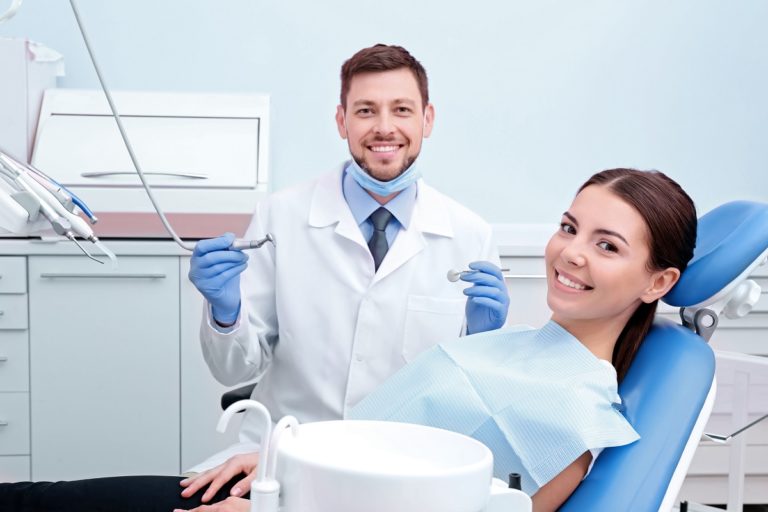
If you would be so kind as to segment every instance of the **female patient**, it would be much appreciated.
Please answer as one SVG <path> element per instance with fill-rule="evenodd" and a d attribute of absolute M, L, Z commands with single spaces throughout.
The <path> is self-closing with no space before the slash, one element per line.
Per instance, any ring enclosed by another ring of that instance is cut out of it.
<path fill-rule="evenodd" d="M 582 186 L 546 247 L 547 301 L 552 313 L 552 321 L 536 333 L 553 334 L 586 356 L 568 361 L 568 373 L 582 361 L 596 366 L 602 377 L 587 384 L 603 386 L 605 396 L 618 398 L 617 383 L 624 377 L 654 318 L 657 302 L 676 282 L 692 256 L 696 237 L 696 213 L 693 203 L 679 185 L 661 173 L 618 169 L 597 173 Z M 259 457 L 255 454 L 238 456 L 218 467 L 180 482 L 184 489 L 179 496 L 179 477 L 119 477 L 73 482 L 0 484 L 0 510 L 108 510 L 114 512 L 126 510 L 170 510 L 178 507 L 202 511 L 249 511 L 249 501 L 237 496 L 246 496 Z M 533 499 L 535 511 L 555 510 L 574 491 L 603 447 L 630 442 L 634 433 L 620 416 L 611 419 L 624 433 L 622 442 L 574 444 L 574 457 L 546 482 L 537 481 Z M 384 410 L 392 404 L 379 405 L 376 398 L 398 396 L 386 392 L 415 366 L 427 378 L 435 351 L 461 349 L 477 359 L 497 357 L 478 350 L 493 336 L 506 336 L 508 331 L 466 337 L 429 350 L 367 398 L 352 412 L 355 417 L 398 419 Z M 529 373 L 522 378 L 515 370 L 503 375 L 504 385 L 514 389 L 530 385 L 532 394 L 538 390 Z M 542 408 L 537 423 L 557 422 L 560 410 Z M 604 410 L 582 410 L 581 416 L 593 418 L 608 414 Z M 535 354 L 528 361 L 546 369 L 546 358 L 537 361 Z M 524 461 L 535 455 L 535 451 L 527 450 L 518 458 Z M 505 467 L 506 471 L 530 472 L 530 468 Z M 554 357 L 558 368 L 562 368 L 562 358 Z M 430 424 L 451 429 L 454 425 Z M 195 508 L 201 502 L 216 503 Z M 425 385 L 423 394 L 432 392 Z"/>

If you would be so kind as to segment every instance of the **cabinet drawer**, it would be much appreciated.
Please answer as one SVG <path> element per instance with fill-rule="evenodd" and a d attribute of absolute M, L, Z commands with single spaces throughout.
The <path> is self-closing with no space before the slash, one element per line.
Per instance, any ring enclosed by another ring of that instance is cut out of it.
<path fill-rule="evenodd" d="M 0 257 L 0 293 L 26 293 L 27 288 L 26 265 L 26 258 L 22 257 Z"/>
<path fill-rule="evenodd" d="M 234 117 L 206 117 L 151 115 L 134 117 L 123 112 L 122 119 L 149 182 L 153 187 L 206 188 L 222 187 L 235 188 L 255 188 L 257 180 L 259 156 L 260 119 L 256 118 Z M 141 187 L 141 183 L 125 150 L 117 128 L 111 116 L 105 115 L 58 114 L 47 118 L 40 133 L 33 164 L 53 174 L 64 185 L 77 187 Z"/>
<path fill-rule="evenodd" d="M 0 456 L 0 483 L 5 482 L 10 482 L 29 481 L 31 477 L 30 464 L 30 456 Z"/>
<path fill-rule="evenodd" d="M 28 355 L 29 350 L 28 345 L 28 335 L 27 331 L 0 331 L 0 392 L 23 392 L 28 391 L 29 374 L 28 373 L 29 366 Z"/>
<path fill-rule="evenodd" d="M 9 329 L 26 329 L 28 325 L 27 302 L 27 294 L 19 295 L 0 295 L 0 330 Z"/>
<path fill-rule="evenodd" d="M 29 411 L 29 393 L 0 393 L 0 455 L 25 455 L 30 453 L 29 432 L 30 428 Z"/>

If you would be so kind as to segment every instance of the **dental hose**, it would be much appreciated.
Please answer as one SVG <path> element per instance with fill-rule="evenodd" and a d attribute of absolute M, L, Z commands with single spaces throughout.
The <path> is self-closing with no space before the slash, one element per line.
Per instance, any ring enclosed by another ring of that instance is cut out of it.
<path fill-rule="evenodd" d="M 123 125 L 122 119 L 117 110 L 110 92 L 105 82 L 80 16 L 75 0 L 69 0 L 74 15 L 80 32 L 102 89 L 106 97 L 109 107 L 116 122 L 121 137 L 127 150 L 132 163 L 149 198 L 162 223 L 166 230 L 180 247 L 189 251 L 194 251 L 195 243 L 184 242 L 176 233 L 168 221 L 164 213 L 157 202 L 151 189 L 145 178 Z M 230 249 L 240 250 L 260 247 L 268 242 L 275 243 L 272 235 L 268 233 L 262 240 L 235 240 Z"/>

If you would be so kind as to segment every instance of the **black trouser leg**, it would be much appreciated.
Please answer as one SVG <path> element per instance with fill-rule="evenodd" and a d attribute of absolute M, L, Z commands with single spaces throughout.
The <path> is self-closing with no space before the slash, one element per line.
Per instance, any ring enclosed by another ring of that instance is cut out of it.
<path fill-rule="evenodd" d="M 202 504 L 200 500 L 205 491 L 205 487 L 187 500 L 179 495 L 183 489 L 179 484 L 181 477 L 167 476 L 127 476 L 57 482 L 24 482 L 5 484 L 0 484 L 0 511 L 7 512 L 170 512 L 175 508 L 190 509 Z M 221 501 L 228 497 L 231 487 L 243 476 L 238 476 L 223 487 L 209 503 Z"/>

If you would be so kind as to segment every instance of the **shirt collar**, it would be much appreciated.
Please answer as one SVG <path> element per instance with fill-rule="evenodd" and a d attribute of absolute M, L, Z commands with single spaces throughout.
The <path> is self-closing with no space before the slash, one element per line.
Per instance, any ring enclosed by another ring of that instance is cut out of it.
<path fill-rule="evenodd" d="M 346 165 L 342 181 L 343 194 L 357 224 L 361 226 L 376 209 L 382 206 L 363 188 L 357 182 L 347 168 L 349 164 Z M 417 195 L 417 186 L 415 182 L 399 193 L 385 205 L 404 229 L 408 229 L 412 218 Z"/>

